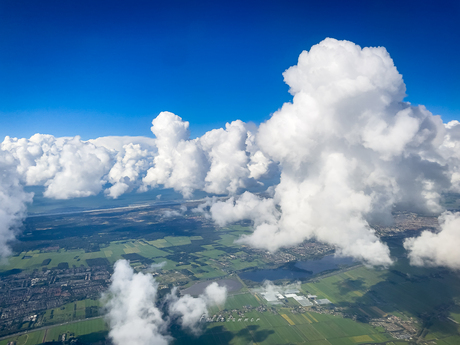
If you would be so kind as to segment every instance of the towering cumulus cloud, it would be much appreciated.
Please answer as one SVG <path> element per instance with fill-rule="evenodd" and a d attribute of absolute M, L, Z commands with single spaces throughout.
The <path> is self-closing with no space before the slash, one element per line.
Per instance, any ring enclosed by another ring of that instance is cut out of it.
<path fill-rule="evenodd" d="M 402 101 L 405 96 L 405 85 L 385 48 L 362 48 L 350 42 L 327 39 L 301 54 L 297 65 L 290 68 L 283 75 L 294 97 L 292 103 L 287 103 L 266 122 L 260 125 L 256 142 L 264 154 L 280 165 L 282 181 L 276 187 L 273 202 L 281 211 L 278 215 L 273 205 L 262 207 L 266 212 L 240 212 L 259 208 L 253 204 L 256 198 L 245 195 L 238 200 L 230 199 L 213 205 L 210 212 L 219 224 L 245 218 L 254 219 L 255 233 L 242 239 L 253 246 L 272 250 L 296 244 L 313 237 L 335 246 L 340 254 L 349 255 L 374 265 L 387 265 L 391 263 L 388 248 L 378 240 L 369 222 L 391 222 L 391 209 L 396 204 L 403 204 L 414 209 L 429 212 L 440 212 L 439 192 L 450 187 L 447 161 L 438 151 L 444 140 L 445 129 L 441 120 L 422 107 L 414 107 Z M 267 200 L 259 199 L 259 203 L 267 204 Z"/>
<path fill-rule="evenodd" d="M 158 286 L 151 274 L 135 273 L 126 260 L 120 260 L 115 263 L 111 286 L 102 299 L 107 311 L 106 318 L 111 330 L 109 336 L 116 345 L 126 344 L 137 345 L 167 345 L 172 338 L 167 335 L 170 321 L 174 318 L 178 317 L 183 328 L 195 334 L 199 333 L 199 321 L 208 315 L 207 308 L 212 305 L 223 305 L 226 299 L 227 291 L 225 287 L 220 287 L 217 283 L 213 283 L 208 286 L 203 294 L 196 298 L 186 295 L 178 298 L 175 290 L 165 298 L 168 302 L 167 315 L 163 315 L 162 311 L 156 306 Z"/>

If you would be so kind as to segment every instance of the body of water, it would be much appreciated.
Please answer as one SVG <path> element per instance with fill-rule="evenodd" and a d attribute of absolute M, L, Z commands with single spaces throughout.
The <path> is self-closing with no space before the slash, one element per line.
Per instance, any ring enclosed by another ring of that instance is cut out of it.
<path fill-rule="evenodd" d="M 190 287 L 181 291 L 182 296 L 183 295 L 188 294 L 190 295 L 195 296 L 202 294 L 208 285 L 209 285 L 214 282 L 212 281 L 205 281 L 193 285 Z M 228 292 L 237 291 L 243 287 L 243 286 L 239 281 L 231 279 L 224 279 L 216 281 L 221 288 L 222 286 L 226 287 Z"/>
<path fill-rule="evenodd" d="M 240 278 L 262 283 L 265 280 L 273 280 L 288 279 L 292 280 L 311 277 L 317 274 L 329 270 L 339 269 L 342 266 L 349 266 L 354 263 L 353 259 L 349 257 L 334 257 L 333 255 L 329 255 L 317 260 L 299 261 L 290 267 L 274 269 L 262 269 L 244 272 L 239 274 Z"/>

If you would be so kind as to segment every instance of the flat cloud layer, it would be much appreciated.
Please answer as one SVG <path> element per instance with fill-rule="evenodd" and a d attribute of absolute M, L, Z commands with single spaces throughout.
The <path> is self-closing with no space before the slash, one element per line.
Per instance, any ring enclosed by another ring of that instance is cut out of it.
<path fill-rule="evenodd" d="M 5 203 L 0 207 L 7 220 L 2 231 L 2 253 L 8 254 L 6 243 L 15 237 L 11 230 L 21 217 L 28 197 L 22 192 L 21 185 L 44 185 L 46 197 L 61 199 L 94 195 L 103 191 L 109 197 L 115 198 L 133 190 L 143 191 L 158 187 L 172 188 L 189 198 L 195 190 L 231 196 L 225 201 L 209 201 L 209 214 L 219 226 L 244 219 L 253 220 L 254 233 L 239 240 L 256 247 L 273 251 L 313 238 L 335 246 L 339 255 L 348 255 L 372 265 L 388 265 L 392 263 L 388 247 L 379 240 L 370 223 L 392 223 L 391 211 L 396 206 L 432 214 L 440 214 L 443 210 L 440 204 L 441 192 L 460 192 L 460 123 L 455 121 L 445 124 L 422 106 L 413 106 L 405 101 L 405 83 L 384 47 L 362 48 L 351 42 L 328 38 L 300 54 L 298 63 L 284 72 L 285 82 L 289 85 L 293 100 L 285 104 L 258 128 L 237 120 L 194 139 L 189 139 L 189 123 L 169 112 L 162 112 L 151 122 L 155 139 L 136 137 L 108 137 L 85 141 L 78 138 L 56 138 L 50 135 L 37 134 L 28 139 L 4 138 L 1 148 L 9 163 L 2 165 L 7 177 L 2 182 Z M 419 239 L 406 241 L 406 247 L 414 264 L 427 263 L 458 267 L 455 262 L 441 258 L 440 253 L 453 250 L 444 242 L 458 234 L 449 216 L 442 216 L 442 231 L 438 234 L 424 233 Z M 263 185 L 264 179 L 275 171 L 280 173 L 280 183 L 267 190 L 272 197 L 266 198 L 243 191 L 254 185 Z M 429 246 L 422 245 L 431 235 L 433 240 Z"/>

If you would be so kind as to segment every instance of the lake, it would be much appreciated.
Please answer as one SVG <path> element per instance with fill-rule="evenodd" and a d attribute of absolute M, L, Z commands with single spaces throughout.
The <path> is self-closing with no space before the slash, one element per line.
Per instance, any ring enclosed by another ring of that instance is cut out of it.
<path fill-rule="evenodd" d="M 350 257 L 336 257 L 332 255 L 329 255 L 317 260 L 300 261 L 295 263 L 292 268 L 262 269 L 244 272 L 239 274 L 240 278 L 262 283 L 265 280 L 271 280 L 288 279 L 292 280 L 311 277 L 317 274 L 329 270 L 339 269 L 342 266 L 350 266 L 356 262 Z"/>
<path fill-rule="evenodd" d="M 193 296 L 196 296 L 203 293 L 207 286 L 214 282 L 212 281 L 206 281 L 198 283 L 197 283 L 190 287 L 181 291 L 181 295 L 189 294 Z M 243 287 L 243 286 L 239 281 L 232 279 L 223 279 L 215 281 L 220 287 L 224 286 L 226 287 L 228 292 L 230 292 L 237 291 Z"/>

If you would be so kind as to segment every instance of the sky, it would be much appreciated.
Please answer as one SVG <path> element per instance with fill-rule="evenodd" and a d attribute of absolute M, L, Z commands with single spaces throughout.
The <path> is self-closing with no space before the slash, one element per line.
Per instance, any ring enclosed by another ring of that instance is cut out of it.
<path fill-rule="evenodd" d="M 460 70 L 458 66 L 460 27 L 460 4 L 456 1 L 231 1 L 49 1 L 1 0 L 0 5 L 0 137 L 29 137 L 36 133 L 51 134 L 58 137 L 80 135 L 84 140 L 109 135 L 140 135 L 153 137 L 150 131 L 151 121 L 162 111 L 171 111 L 190 123 L 191 136 L 195 137 L 235 119 L 258 124 L 269 119 L 271 114 L 292 98 L 281 74 L 296 63 L 299 55 L 327 37 L 349 40 L 361 46 L 385 46 L 408 87 L 406 102 L 425 105 L 432 113 L 442 115 L 444 122 L 460 118 Z"/>

